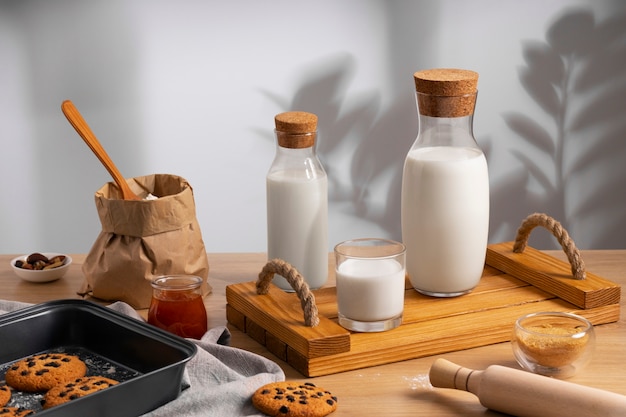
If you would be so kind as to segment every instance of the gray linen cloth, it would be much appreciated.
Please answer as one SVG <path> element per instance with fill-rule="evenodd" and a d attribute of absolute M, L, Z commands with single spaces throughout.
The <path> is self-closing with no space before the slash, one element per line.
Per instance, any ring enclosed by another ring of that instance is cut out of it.
<path fill-rule="evenodd" d="M 226 327 L 221 326 L 210 330 L 199 340 L 188 339 L 197 344 L 198 352 L 187 364 L 183 378 L 183 390 L 178 398 L 144 415 L 144 417 L 179 416 L 184 417 L 238 416 L 264 416 L 251 404 L 251 396 L 257 388 L 268 383 L 286 379 L 283 372 L 276 363 L 253 353 L 227 346 L 230 339 L 230 333 Z M 117 302 L 107 307 L 140 320 L 143 320 L 132 307 L 125 303 Z M 32 304 L 0 300 L 0 314 L 26 307 Z"/>

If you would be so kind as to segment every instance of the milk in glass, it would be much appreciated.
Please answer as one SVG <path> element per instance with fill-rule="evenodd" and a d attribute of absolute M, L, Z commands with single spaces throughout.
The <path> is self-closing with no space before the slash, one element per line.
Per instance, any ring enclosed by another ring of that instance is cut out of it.
<path fill-rule="evenodd" d="M 404 301 L 405 269 L 399 262 L 393 259 L 347 259 L 337 267 L 336 273 L 337 287 L 337 299 L 339 312 L 344 316 L 356 321 L 369 322 L 383 320 L 395 317 L 403 313 Z"/>
<path fill-rule="evenodd" d="M 403 229 L 403 240 L 407 249 L 406 267 L 413 285 L 421 291 L 433 295 L 455 294 L 468 292 L 478 284 L 484 267 L 488 234 L 489 212 L 489 194 L 487 162 L 482 152 L 475 148 L 460 148 L 443 146 L 417 149 L 409 152 L 405 164 L 403 179 L 402 221 Z"/>
<path fill-rule="evenodd" d="M 319 288 L 326 282 L 328 273 L 328 214 L 327 179 L 325 175 L 314 178 L 307 178 L 304 172 L 296 171 L 278 171 L 267 176 L 268 246 L 268 259 L 280 258 L 286 260 L 302 274 L 310 287 Z M 273 282 L 284 289 L 292 289 L 283 277 L 278 276 Z"/>

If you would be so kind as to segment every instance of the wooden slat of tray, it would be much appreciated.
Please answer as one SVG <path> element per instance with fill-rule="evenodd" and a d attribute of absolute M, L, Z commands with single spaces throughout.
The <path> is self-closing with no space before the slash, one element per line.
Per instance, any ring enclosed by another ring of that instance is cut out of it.
<path fill-rule="evenodd" d="M 572 278 L 571 268 L 569 264 L 530 247 L 526 248 L 522 253 L 514 253 L 512 249 L 515 242 L 504 242 L 488 246 L 486 263 L 502 271 L 519 278 L 533 285 L 559 297 L 581 308 L 591 308 L 619 302 L 621 289 L 619 285 L 586 271 L 586 280 L 577 280 Z"/>
<path fill-rule="evenodd" d="M 268 294 L 262 296 L 256 294 L 256 286 L 254 282 L 226 286 L 226 295 L 228 305 L 263 328 L 269 333 L 281 340 L 287 341 L 290 346 L 304 356 L 311 358 L 350 350 L 350 332 L 325 316 L 320 315 L 320 325 L 313 327 L 304 326 L 302 309 L 295 293 L 288 293 L 271 284 Z M 316 303 L 320 306 L 320 301 L 316 299 Z"/>
<path fill-rule="evenodd" d="M 619 296 L 616 302 L 590 308 L 582 309 L 552 294 L 486 264 L 481 281 L 472 293 L 456 298 L 440 298 L 428 297 L 418 293 L 407 283 L 403 324 L 394 330 L 378 333 L 360 333 L 347 331 L 337 324 L 336 292 L 334 287 L 314 291 L 321 324 L 315 328 L 305 327 L 299 300 L 295 294 L 285 292 L 272 285 L 268 295 L 256 295 L 254 282 L 230 285 L 226 288 L 228 321 L 264 345 L 281 359 L 285 360 L 306 376 L 312 377 L 486 345 L 510 340 L 513 324 L 518 317 L 528 313 L 542 311 L 560 311 L 573 312 L 585 316 L 595 324 L 611 323 L 619 319 Z M 617 284 L 604 280 L 610 289 Z"/>
<path fill-rule="evenodd" d="M 578 312 L 567 307 L 562 300 L 553 299 L 543 302 L 510 307 L 496 313 L 492 311 L 473 312 L 460 316 L 443 318 L 430 321 L 404 325 L 388 332 L 378 334 L 366 333 L 353 333 L 351 340 L 351 352 L 306 360 L 302 357 L 295 356 L 288 358 L 288 362 L 304 375 L 311 377 L 330 374 L 438 354 L 509 341 L 515 320 L 522 315 L 538 311 L 559 311 Z M 616 321 L 619 316 L 619 304 L 587 310 L 582 314 L 597 324 Z"/>

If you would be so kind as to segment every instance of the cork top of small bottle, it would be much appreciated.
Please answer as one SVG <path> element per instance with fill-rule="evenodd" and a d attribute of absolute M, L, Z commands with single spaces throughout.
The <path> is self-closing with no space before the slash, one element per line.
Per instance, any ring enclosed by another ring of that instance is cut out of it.
<path fill-rule="evenodd" d="M 279 114 L 275 116 L 275 124 L 278 142 L 281 147 L 294 148 L 303 148 L 310 147 L 314 145 L 317 133 L 317 124 L 318 118 L 315 114 L 301 111 L 292 111 Z"/>
<path fill-rule="evenodd" d="M 415 88 L 418 95 L 419 114 L 436 117 L 460 117 L 472 114 L 475 104 L 479 74 L 470 70 L 444 68 L 442 69 L 432 69 L 419 71 L 414 73 Z"/>

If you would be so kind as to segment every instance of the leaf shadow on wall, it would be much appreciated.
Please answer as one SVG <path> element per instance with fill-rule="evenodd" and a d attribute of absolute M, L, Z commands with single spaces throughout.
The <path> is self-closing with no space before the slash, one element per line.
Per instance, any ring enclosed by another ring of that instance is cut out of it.
<path fill-rule="evenodd" d="M 503 227 L 515 230 L 523 218 L 534 211 L 545 212 L 560 221 L 581 248 L 626 248 L 626 195 L 624 191 L 626 183 L 626 126 L 624 115 L 626 104 L 626 14 L 616 15 L 598 23 L 592 12 L 586 9 L 569 9 L 553 21 L 546 33 L 546 41 L 526 41 L 521 44 L 525 65 L 518 70 L 521 84 L 540 109 L 548 115 L 550 123 L 543 126 L 526 114 L 515 111 L 502 114 L 505 122 L 514 133 L 515 146 L 511 152 L 522 166 L 522 172 L 513 174 L 492 188 L 492 233 Z M 558 247 L 554 238 L 546 232 L 533 232 L 530 244 L 540 249 Z"/>
<path fill-rule="evenodd" d="M 347 222 L 353 222 L 352 227 L 342 222 L 342 230 L 330 233 L 366 233 L 362 226 L 365 222 L 372 228 L 380 228 L 388 236 L 397 240 L 401 240 L 400 207 L 400 198 L 402 171 L 405 155 L 416 137 L 402 134 L 407 131 L 415 131 L 411 123 L 415 123 L 415 103 L 406 103 L 396 100 L 389 110 L 382 111 L 380 94 L 374 90 L 347 94 L 356 69 L 355 57 L 347 53 L 340 53 L 317 60 L 301 74 L 303 81 L 292 98 L 285 99 L 264 90 L 263 94 L 284 109 L 308 111 L 318 115 L 320 140 L 317 146 L 318 154 L 327 172 L 329 181 L 329 202 L 337 217 Z M 360 235 L 349 235 L 340 238 L 365 237 Z"/>

